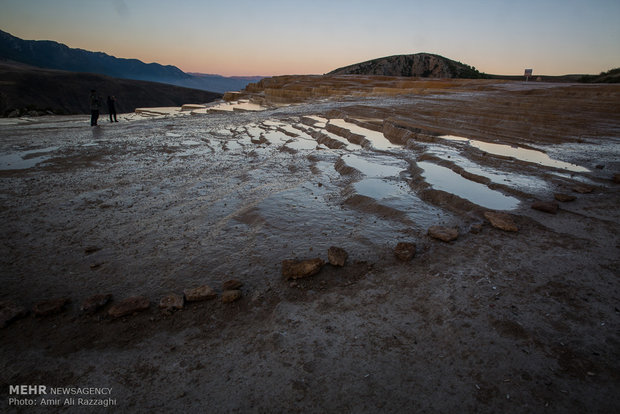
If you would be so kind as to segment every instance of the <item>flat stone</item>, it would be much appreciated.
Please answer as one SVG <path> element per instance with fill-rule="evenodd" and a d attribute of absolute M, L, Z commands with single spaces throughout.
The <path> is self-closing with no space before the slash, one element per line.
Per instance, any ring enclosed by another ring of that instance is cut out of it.
<path fill-rule="evenodd" d="M 470 228 L 470 233 L 477 234 L 478 234 L 482 231 L 483 227 L 483 223 L 475 223 L 477 224 L 473 224 Z"/>
<path fill-rule="evenodd" d="M 555 202 L 547 202 L 539 201 L 541 202 L 536 202 L 531 205 L 531 208 L 537 210 L 552 214 L 556 214 L 558 210 L 559 205 Z"/>
<path fill-rule="evenodd" d="M 66 304 L 70 302 L 70 299 L 66 298 L 59 298 L 40 302 L 34 305 L 33 311 L 36 316 L 47 316 L 56 314 L 61 313 L 64 309 Z"/>
<path fill-rule="evenodd" d="M 227 291 L 223 291 L 222 295 L 221 300 L 224 303 L 230 303 L 238 300 L 242 297 L 242 293 L 241 290 L 225 290 Z"/>
<path fill-rule="evenodd" d="M 517 232 L 518 228 L 513 219 L 512 216 L 506 213 L 488 211 L 484 213 L 484 217 L 490 222 L 493 227 L 506 231 Z"/>
<path fill-rule="evenodd" d="M 206 285 L 184 290 L 185 299 L 189 302 L 209 300 L 217 298 L 217 293 L 210 287 Z"/>
<path fill-rule="evenodd" d="M 328 250 L 328 260 L 331 265 L 336 266 L 340 266 L 340 267 L 344 266 L 348 257 L 348 253 L 342 248 L 334 246 L 331 246 Z"/>
<path fill-rule="evenodd" d="M 222 288 L 223 291 L 230 290 L 236 290 L 240 289 L 243 285 L 243 283 L 238 280 L 234 279 L 232 279 L 223 283 Z"/>
<path fill-rule="evenodd" d="M 83 302 L 81 306 L 81 311 L 89 313 L 93 313 L 100 309 L 106 305 L 110 302 L 112 298 L 112 294 L 98 294 L 92 296 L 88 298 Z"/>
<path fill-rule="evenodd" d="M 184 299 L 183 295 L 172 293 L 161 298 L 159 304 L 159 308 L 170 310 L 176 310 L 184 308 Z"/>
<path fill-rule="evenodd" d="M 564 202 L 570 202 L 576 200 L 576 197 L 572 195 L 560 193 L 556 193 L 555 195 L 554 193 L 554 197 L 557 201 Z"/>
<path fill-rule="evenodd" d="M 459 234 L 458 230 L 457 228 L 438 226 L 433 226 L 428 229 L 428 235 L 434 238 L 445 242 L 449 242 L 457 239 Z"/>
<path fill-rule="evenodd" d="M 414 243 L 406 242 L 398 242 L 394 250 L 394 253 L 397 258 L 402 261 L 410 261 L 415 256 L 416 252 L 416 246 Z"/>
<path fill-rule="evenodd" d="M 588 186 L 584 185 L 580 185 L 573 188 L 573 191 L 581 194 L 585 194 L 592 193 L 594 189 L 595 188 Z"/>
<path fill-rule="evenodd" d="M 117 318 L 133 314 L 137 312 L 144 311 L 150 307 L 150 302 L 147 297 L 141 296 L 136 296 L 125 299 L 117 304 L 112 305 L 108 311 L 108 315 L 113 318 Z"/>
<path fill-rule="evenodd" d="M 287 260 L 282 261 L 282 274 L 285 279 L 296 279 L 308 277 L 317 274 L 325 263 L 322 259 L 318 258 L 299 261 L 287 259 Z"/>
<path fill-rule="evenodd" d="M 2 301 L 0 304 L 0 328 L 3 328 L 7 326 L 12 322 L 18 319 L 27 315 L 28 311 L 22 306 L 12 301 Z"/>

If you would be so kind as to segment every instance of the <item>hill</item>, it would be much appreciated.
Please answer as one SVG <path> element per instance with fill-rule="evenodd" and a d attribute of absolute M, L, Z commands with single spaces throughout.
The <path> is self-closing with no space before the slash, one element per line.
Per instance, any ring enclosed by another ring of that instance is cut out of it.
<path fill-rule="evenodd" d="M 49 69 L 55 69 L 75 72 L 99 74 L 117 78 L 149 81 L 170 84 L 183 87 L 208 91 L 221 92 L 233 91 L 242 89 L 249 83 L 256 80 L 256 77 L 226 77 L 218 75 L 189 74 L 174 66 L 155 63 L 145 63 L 137 59 L 129 59 L 119 58 L 100 52 L 94 52 L 81 49 L 71 48 L 58 42 L 46 40 L 24 40 L 0 30 L 0 59 L 24 63 L 28 65 Z"/>
<path fill-rule="evenodd" d="M 487 77 L 482 73 L 470 66 L 457 61 L 452 60 L 439 55 L 426 53 L 417 53 L 419 54 L 389 56 L 371 60 L 336 69 L 328 73 L 331 75 L 347 75 L 351 74 L 360 75 L 371 75 L 436 78 L 462 78 L 475 79 Z"/>
<path fill-rule="evenodd" d="M 95 89 L 105 98 L 109 94 L 117 97 L 117 112 L 133 112 L 136 107 L 177 106 L 187 103 L 204 103 L 219 99 L 222 95 L 217 93 L 185 88 L 159 83 L 144 81 L 114 78 L 97 74 L 44 69 L 13 62 L 0 62 L 0 116 L 7 116 L 17 110 L 22 114 L 27 111 L 52 112 L 56 114 L 86 114 L 90 112 L 88 96 L 91 89 Z"/>

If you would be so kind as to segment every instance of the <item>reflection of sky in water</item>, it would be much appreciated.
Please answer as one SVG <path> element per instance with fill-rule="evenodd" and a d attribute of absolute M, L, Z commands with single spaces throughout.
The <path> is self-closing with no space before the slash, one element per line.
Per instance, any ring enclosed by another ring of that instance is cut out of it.
<path fill-rule="evenodd" d="M 448 168 L 437 165 L 426 161 L 418 162 L 418 166 L 424 170 L 422 174 L 426 180 L 434 189 L 443 191 L 457 195 L 483 207 L 500 210 L 511 210 L 516 208 L 520 201 L 513 197 L 507 196 L 497 191 L 493 190 L 482 184 L 468 180 Z"/>
<path fill-rule="evenodd" d="M 372 177 L 376 178 L 383 177 L 398 177 L 401 171 L 408 169 L 408 165 L 405 161 L 392 158 L 377 158 L 377 162 L 370 161 L 360 156 L 353 154 L 345 154 L 342 158 L 347 165 L 358 170 L 368 177 Z"/>
<path fill-rule="evenodd" d="M 388 149 L 394 148 L 398 148 L 399 146 L 391 143 L 381 132 L 376 131 L 364 128 L 352 123 L 347 122 L 343 119 L 332 119 L 328 122 L 331 124 L 348 130 L 355 134 L 362 135 L 371 142 L 374 148 L 383 150 Z"/>
<path fill-rule="evenodd" d="M 441 138 L 453 141 L 466 142 L 470 145 L 486 152 L 502 156 L 511 157 L 524 161 L 561 169 L 565 169 L 576 172 L 589 172 L 589 170 L 583 167 L 574 164 L 552 159 L 544 152 L 517 147 L 508 145 L 491 143 L 454 136 L 449 135 L 439 136 Z"/>
<path fill-rule="evenodd" d="M 52 155 L 42 155 L 38 156 L 36 155 L 49 153 L 57 150 L 60 147 L 50 147 L 28 151 L 0 155 L 0 170 L 8 170 L 27 169 L 35 166 L 40 163 L 49 159 Z"/>
<path fill-rule="evenodd" d="M 251 103 L 248 101 L 242 101 L 225 102 L 215 105 L 205 109 L 204 111 L 207 112 L 210 110 L 221 111 L 232 111 L 236 110 L 253 111 L 261 111 L 266 109 L 266 108 L 256 104 Z M 193 112 L 200 113 L 198 112 L 202 112 L 198 110 Z"/>
<path fill-rule="evenodd" d="M 461 155 L 457 148 L 441 145 L 428 145 L 427 147 L 430 153 L 440 158 L 453 162 L 470 173 L 489 178 L 492 182 L 505 185 L 523 190 L 536 191 L 543 191 L 548 190 L 549 184 L 543 179 L 533 176 L 519 174 L 508 172 L 498 171 L 491 167 L 482 166 Z"/>

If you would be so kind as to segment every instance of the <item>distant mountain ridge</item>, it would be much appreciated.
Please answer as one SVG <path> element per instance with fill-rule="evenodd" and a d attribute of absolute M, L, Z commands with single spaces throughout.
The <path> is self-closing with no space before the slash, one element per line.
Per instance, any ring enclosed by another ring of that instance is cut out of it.
<path fill-rule="evenodd" d="M 86 114 L 90 112 L 89 90 L 96 89 L 104 99 L 103 113 L 107 112 L 105 105 L 105 97 L 115 95 L 117 99 L 116 109 L 120 113 L 134 111 L 136 107 L 179 106 L 188 103 L 206 103 L 222 98 L 221 94 L 212 92 L 180 87 L 174 85 L 137 80 L 115 78 L 98 74 L 73 72 L 40 68 L 20 63 L 0 61 L 0 117 L 7 116 L 54 114 Z"/>
<path fill-rule="evenodd" d="M 379 58 L 351 65 L 333 70 L 328 74 L 337 75 L 374 75 L 393 76 L 414 77 L 447 78 L 461 78 L 476 79 L 487 77 L 473 67 L 444 57 L 439 55 L 427 53 L 419 53 L 407 55 L 397 55 Z"/>
<path fill-rule="evenodd" d="M 102 52 L 94 52 L 81 49 L 71 48 L 58 42 L 47 40 L 24 40 L 0 30 L 0 59 L 18 62 L 42 68 L 84 73 L 91 73 L 124 79 L 142 80 L 170 84 L 195 89 L 220 93 L 242 89 L 249 83 L 261 77 L 226 77 L 218 75 L 188 74 L 184 72 L 176 66 L 153 63 L 145 63 L 137 59 L 118 58 Z"/>

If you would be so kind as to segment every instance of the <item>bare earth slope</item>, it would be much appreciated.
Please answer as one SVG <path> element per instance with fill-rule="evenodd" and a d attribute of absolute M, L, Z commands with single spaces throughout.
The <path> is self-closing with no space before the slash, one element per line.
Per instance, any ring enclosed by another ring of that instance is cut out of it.
<path fill-rule="evenodd" d="M 7 412 L 84 412 L 84 406 L 41 406 L 42 395 L 30 396 L 38 405 L 26 408 L 9 405 L 9 384 L 41 384 L 50 387 L 110 387 L 115 410 L 122 412 L 291 412 L 516 413 L 617 412 L 620 407 L 620 312 L 619 256 L 620 87 L 611 85 L 572 85 L 460 80 L 428 80 L 359 76 L 267 78 L 226 99 L 246 98 L 269 108 L 257 112 L 222 111 L 119 123 L 91 129 L 86 117 L 45 117 L 4 123 L 0 129 L 0 253 L 1 301 L 12 301 L 32 311 L 41 301 L 65 297 L 71 300 L 58 315 L 19 317 L 0 330 L 0 387 Z M 343 247 L 349 255 L 344 268 L 326 263 L 316 275 L 290 281 L 282 278 L 283 259 L 327 259 L 330 246 Z M 217 300 L 186 303 L 182 310 L 168 313 L 156 308 L 162 296 L 206 284 L 217 292 Z M 128 296 L 145 295 L 150 309 L 114 319 L 107 312 Z M 112 303 L 90 315 L 79 311 L 83 301 L 92 294 L 113 294 Z M 240 280 L 241 300 L 222 303 L 223 281 Z M 398 243 L 416 244 L 415 258 L 404 262 L 394 254 Z M 518 231 L 505 231 L 493 226 L 490 213 L 504 213 Z M 433 237 L 439 225 L 459 234 L 448 243 Z"/>

